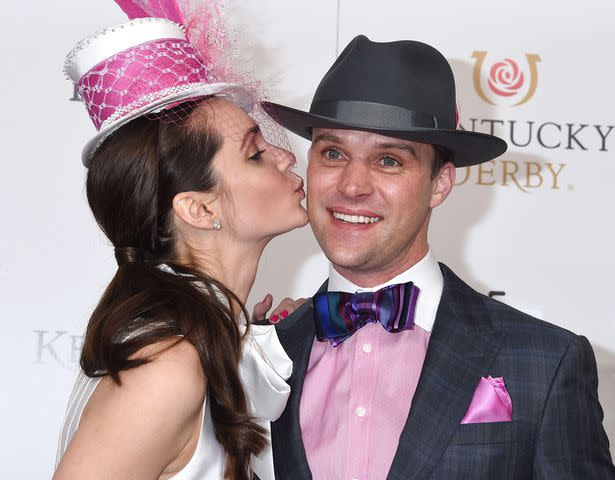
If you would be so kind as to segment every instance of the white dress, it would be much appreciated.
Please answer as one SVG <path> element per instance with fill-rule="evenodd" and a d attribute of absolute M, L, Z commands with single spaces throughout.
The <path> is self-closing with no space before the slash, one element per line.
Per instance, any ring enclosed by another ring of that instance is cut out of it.
<path fill-rule="evenodd" d="M 291 389 L 285 381 L 292 374 L 292 362 L 282 347 L 273 326 L 252 325 L 245 341 L 239 370 L 250 408 L 250 412 L 270 436 L 270 421 L 276 420 L 283 412 Z M 186 466 L 172 478 L 176 480 L 220 480 L 224 478 L 226 455 L 222 447 L 216 440 L 210 412 L 210 403 L 206 395 L 202 411 L 202 420 L 199 438 L 194 454 Z M 101 378 L 90 378 L 80 371 L 68 404 L 66 415 L 60 434 L 56 464 L 56 468 L 77 429 L 83 410 Z M 273 460 L 271 447 L 267 446 L 258 457 L 252 457 L 251 467 L 261 480 L 274 480 Z"/>

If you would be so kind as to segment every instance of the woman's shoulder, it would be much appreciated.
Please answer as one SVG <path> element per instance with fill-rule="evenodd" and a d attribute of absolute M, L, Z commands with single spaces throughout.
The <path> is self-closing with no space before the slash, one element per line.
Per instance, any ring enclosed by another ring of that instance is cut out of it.
<path fill-rule="evenodd" d="M 106 375 L 99 383 L 82 413 L 78 428 L 57 470 L 65 475 L 58 478 L 74 478 L 87 471 L 104 472 L 106 465 L 112 465 L 113 474 L 121 477 L 125 474 L 135 474 L 135 467 L 143 477 L 154 472 L 160 472 L 171 464 L 195 443 L 195 431 L 198 439 L 198 428 L 206 392 L 206 380 L 202 370 L 197 350 L 188 342 L 178 337 L 157 342 L 141 349 L 135 356 L 146 357 L 149 361 L 141 366 L 120 372 L 120 384 L 116 383 Z"/>
<path fill-rule="evenodd" d="M 138 367 L 120 372 L 120 380 L 122 384 L 126 382 L 133 382 L 149 384 L 151 388 L 156 388 L 160 383 L 169 389 L 178 388 L 187 395 L 191 393 L 202 399 L 205 389 L 205 378 L 199 355 L 195 347 L 189 342 L 179 337 L 174 337 L 155 342 L 139 350 L 132 358 L 145 358 L 148 362 Z"/>
<path fill-rule="evenodd" d="M 133 357 L 146 357 L 148 362 L 136 368 L 120 371 L 120 385 L 115 385 L 110 378 L 105 378 L 101 385 L 103 389 L 102 394 L 113 395 L 117 399 L 111 401 L 135 404 L 147 404 L 149 416 L 162 416 L 182 422 L 200 412 L 206 392 L 206 380 L 196 348 L 189 342 L 177 337 L 156 342 L 141 349 Z"/>

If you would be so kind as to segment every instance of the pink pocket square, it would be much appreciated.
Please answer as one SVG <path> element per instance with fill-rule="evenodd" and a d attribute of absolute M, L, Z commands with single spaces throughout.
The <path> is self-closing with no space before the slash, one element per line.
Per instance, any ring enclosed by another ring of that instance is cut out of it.
<path fill-rule="evenodd" d="M 502 377 L 493 378 L 490 376 L 486 378 L 482 377 L 475 391 L 469 407 L 460 424 L 500 422 L 512 421 L 512 402 Z"/>

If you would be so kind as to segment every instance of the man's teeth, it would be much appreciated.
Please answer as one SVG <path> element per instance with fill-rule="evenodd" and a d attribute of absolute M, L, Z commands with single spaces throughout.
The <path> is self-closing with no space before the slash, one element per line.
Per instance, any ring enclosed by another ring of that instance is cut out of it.
<path fill-rule="evenodd" d="M 333 216 L 337 219 L 341 220 L 348 223 L 359 223 L 366 224 L 375 223 L 381 220 L 379 217 L 371 217 L 359 215 L 349 215 L 337 212 L 333 212 Z"/>

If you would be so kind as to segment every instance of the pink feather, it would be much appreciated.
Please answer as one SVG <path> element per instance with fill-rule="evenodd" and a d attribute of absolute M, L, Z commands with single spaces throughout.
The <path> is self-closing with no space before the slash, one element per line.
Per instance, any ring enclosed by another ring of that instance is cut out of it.
<path fill-rule="evenodd" d="M 225 0 L 202 0 L 195 2 L 188 0 L 178 0 L 182 6 L 186 21 L 185 26 L 188 39 L 200 54 L 208 65 L 213 78 L 224 79 L 230 82 L 234 79 L 239 83 L 239 79 L 232 71 L 230 54 L 233 49 L 222 16 L 222 4 Z"/>
<path fill-rule="evenodd" d="M 185 25 L 185 19 L 181 9 L 177 0 L 114 0 L 127 15 L 129 19 L 140 18 L 164 18 L 175 22 L 182 25 Z"/>

